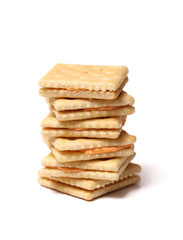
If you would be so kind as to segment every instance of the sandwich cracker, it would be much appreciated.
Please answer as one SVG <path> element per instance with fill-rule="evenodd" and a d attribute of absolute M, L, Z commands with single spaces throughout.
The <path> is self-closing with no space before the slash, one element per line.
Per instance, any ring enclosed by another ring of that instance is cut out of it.
<path fill-rule="evenodd" d="M 70 185 L 78 187 L 89 190 L 94 190 L 94 189 L 103 187 L 107 185 L 115 182 L 116 181 L 105 180 L 101 180 L 85 179 L 61 177 L 54 177 L 50 176 L 49 179 L 64 183 Z M 141 167 L 138 164 L 130 163 L 123 172 L 120 177 L 119 180 L 122 180 L 130 176 L 132 176 L 140 172 L 141 171 Z M 45 175 L 41 176 L 44 177 L 44 176 Z"/>
<path fill-rule="evenodd" d="M 124 66 L 116 66 L 90 65 L 68 64 L 62 64 L 58 63 L 39 81 L 39 86 L 43 88 L 56 88 L 70 90 L 78 90 L 82 89 L 86 90 L 103 91 L 103 92 L 108 91 L 116 91 L 121 85 L 127 76 L 128 72 L 128 68 Z"/>
<path fill-rule="evenodd" d="M 38 181 L 42 186 L 56 190 L 73 196 L 87 200 L 92 200 L 107 193 L 120 189 L 121 189 L 130 185 L 138 183 L 140 180 L 140 176 L 136 175 L 129 177 L 114 183 L 108 185 L 101 188 L 90 191 L 91 190 L 87 190 L 73 186 L 62 183 L 45 178 L 40 177 L 38 180 Z"/>
<path fill-rule="evenodd" d="M 59 168 L 61 167 L 72 168 L 76 168 L 90 170 L 107 171 L 118 172 L 122 164 L 126 161 L 127 157 L 119 157 L 107 159 L 100 160 L 96 159 L 97 160 L 84 161 L 66 162 L 58 162 L 52 153 L 50 152 L 47 156 L 43 158 L 41 162 L 43 167 L 55 167 Z M 134 154 L 131 156 L 135 156 L 135 152 Z"/>

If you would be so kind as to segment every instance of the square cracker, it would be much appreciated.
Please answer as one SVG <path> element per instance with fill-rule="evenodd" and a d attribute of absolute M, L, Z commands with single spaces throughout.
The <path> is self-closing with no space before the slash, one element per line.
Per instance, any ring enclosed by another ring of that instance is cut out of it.
<path fill-rule="evenodd" d="M 103 138 L 114 139 L 118 138 L 120 134 L 122 129 L 121 128 L 117 129 L 109 130 L 111 129 L 95 129 L 83 130 L 65 129 L 61 129 L 55 128 L 57 129 L 45 128 L 47 129 L 42 129 L 41 134 L 48 137 L 67 137 L 76 138 L 80 137 L 89 138 Z"/>
<path fill-rule="evenodd" d="M 52 153 L 55 157 L 58 162 L 67 162 L 80 161 L 89 160 L 102 159 L 106 159 L 116 157 L 130 156 L 131 155 L 134 153 L 134 145 L 132 144 L 129 148 L 114 152 L 108 153 L 99 154 L 91 155 L 86 155 L 82 152 L 74 152 L 74 155 L 72 151 L 59 151 L 55 148 L 53 146 L 51 143 L 49 138 L 43 136 L 42 138 L 45 143 L 50 149 Z"/>
<path fill-rule="evenodd" d="M 129 156 L 133 154 L 134 152 L 134 145 L 127 149 L 123 149 L 119 151 L 108 153 L 99 154 L 91 155 L 85 155 L 84 153 L 80 152 L 74 152 L 74 155 L 72 151 L 59 151 L 53 147 L 48 144 L 50 143 L 47 143 L 50 148 L 50 149 L 58 162 L 66 162 L 81 161 L 86 160 L 103 159 L 107 159 L 115 157 Z"/>
<path fill-rule="evenodd" d="M 126 161 L 120 167 L 118 172 L 104 171 L 90 170 L 74 168 L 55 168 L 43 168 L 38 171 L 38 174 L 44 177 L 50 178 L 51 177 L 63 177 L 76 178 L 91 179 L 108 180 L 113 181 L 117 181 L 122 173 L 125 169 L 131 160 L 133 159 L 134 155 L 127 157 Z"/>
<path fill-rule="evenodd" d="M 50 141 L 51 143 L 57 150 L 62 151 L 71 151 L 87 149 L 97 148 L 113 146 L 120 146 L 132 144 L 136 141 L 136 137 L 132 135 L 130 135 L 124 131 L 122 131 L 121 135 L 116 139 L 91 139 L 79 138 L 75 139 L 63 138 L 50 138 Z"/>
<path fill-rule="evenodd" d="M 41 162 L 43 167 L 55 167 L 60 168 L 58 167 L 76 168 L 94 170 L 103 171 L 107 171 L 118 172 L 120 167 L 126 161 L 127 157 L 128 156 L 122 157 L 99 160 L 82 161 L 68 162 L 64 162 L 62 163 L 57 161 L 53 154 L 50 152 L 48 155 L 43 158 Z M 135 154 L 136 153 L 132 154 L 135 155 Z"/>
<path fill-rule="evenodd" d="M 40 88 L 39 91 L 40 96 L 42 96 L 48 98 L 80 98 L 105 99 L 109 100 L 116 99 L 119 95 L 121 91 L 124 87 L 128 81 L 128 78 L 126 78 L 121 85 L 116 91 L 104 91 L 106 92 L 101 91 L 79 90 L 68 90 L 56 88 Z"/>
<path fill-rule="evenodd" d="M 67 99 L 61 98 L 63 99 L 58 99 L 52 98 L 48 99 L 48 102 L 53 106 L 56 111 L 75 110 L 81 109 L 94 108 L 93 110 L 95 110 L 95 108 L 99 108 L 110 107 L 120 106 L 133 105 L 134 103 L 134 98 L 126 93 L 127 92 L 122 91 L 120 95 L 114 100 L 104 100 L 86 99 Z"/>
<path fill-rule="evenodd" d="M 105 118 L 99 119 L 101 118 L 95 119 L 90 119 L 71 121 L 59 121 L 51 111 L 47 116 L 41 123 L 41 127 L 46 128 L 62 128 L 71 129 L 75 128 L 86 129 L 118 129 L 122 127 L 122 123 L 125 121 L 126 117 L 127 116 L 122 116 Z"/>
<path fill-rule="evenodd" d="M 140 176 L 136 175 L 129 177 L 114 183 L 108 185 L 101 188 L 97 189 L 91 191 L 65 184 L 55 181 L 45 178 L 40 177 L 38 180 L 38 181 L 42 186 L 56 190 L 73 196 L 87 200 L 91 200 L 96 198 L 107 193 L 120 189 L 125 187 L 139 182 L 140 180 Z"/>
<path fill-rule="evenodd" d="M 135 112 L 135 108 L 132 106 L 124 106 L 111 110 L 102 110 L 104 111 L 97 110 L 87 111 L 87 109 L 83 111 L 84 110 L 80 110 L 74 111 L 76 110 L 66 111 L 56 111 L 50 104 L 50 110 L 55 114 L 56 118 L 60 121 L 66 121 L 81 120 L 86 119 L 101 118 L 112 117 L 116 116 L 129 115 L 133 114 Z"/>
<path fill-rule="evenodd" d="M 98 91 L 114 91 L 118 89 L 123 82 L 126 77 L 128 73 L 128 68 L 124 66 L 116 66 L 90 65 L 68 64 L 62 64 L 58 63 L 39 81 L 39 86 L 44 88 L 48 88 L 75 89 L 82 89 Z"/>
<path fill-rule="evenodd" d="M 70 185 L 78 187 L 89 190 L 94 190 L 94 189 L 103 187 L 114 182 L 115 181 L 103 180 L 83 179 L 79 178 L 75 179 L 76 178 L 57 177 L 49 177 L 49 179 L 64 183 Z M 121 175 L 119 179 L 120 180 L 122 180 L 130 176 L 132 176 L 140 172 L 141 171 L 141 167 L 138 164 L 130 163 L 128 165 Z"/>

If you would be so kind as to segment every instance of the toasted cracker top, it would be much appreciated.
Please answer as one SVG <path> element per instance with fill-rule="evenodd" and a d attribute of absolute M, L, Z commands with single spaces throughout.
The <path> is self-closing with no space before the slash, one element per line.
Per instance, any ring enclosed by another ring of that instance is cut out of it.
<path fill-rule="evenodd" d="M 53 88 L 72 89 L 82 89 L 100 91 L 98 90 L 105 91 L 114 91 L 118 89 L 125 79 L 128 73 L 128 68 L 124 66 L 113 66 L 91 65 L 67 64 L 56 64 L 39 82 L 39 86 L 45 88 Z"/>

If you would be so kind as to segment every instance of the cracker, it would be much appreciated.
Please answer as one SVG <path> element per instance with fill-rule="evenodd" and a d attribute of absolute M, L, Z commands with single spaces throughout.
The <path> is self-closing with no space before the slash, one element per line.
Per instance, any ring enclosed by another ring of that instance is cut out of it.
<path fill-rule="evenodd" d="M 56 64 L 39 82 L 39 86 L 45 88 L 58 88 L 65 89 L 69 88 L 76 89 L 84 89 L 92 91 L 92 90 L 97 91 L 114 91 L 118 89 L 123 82 L 126 77 L 128 73 L 128 68 L 124 66 L 113 66 L 93 65 L 65 64 Z"/>
<path fill-rule="evenodd" d="M 91 111 L 84 111 L 80 110 L 76 111 L 57 111 L 51 106 L 50 105 L 50 110 L 55 114 L 56 118 L 60 121 L 69 121 L 85 119 L 97 118 L 110 117 L 126 115 L 130 115 L 134 113 L 135 112 L 135 108 L 132 106 L 127 106 L 116 108 L 118 109 L 99 111 L 95 110 Z"/>
<path fill-rule="evenodd" d="M 51 149 L 53 146 L 51 143 L 49 138 L 43 135 L 42 134 L 42 139 L 45 144 Z"/>
<path fill-rule="evenodd" d="M 40 123 L 41 127 L 46 128 L 64 128 L 72 129 L 76 128 L 85 129 L 118 129 L 122 127 L 122 123 L 125 121 L 126 117 L 126 116 L 113 117 L 98 119 L 76 120 L 78 121 L 62 121 L 62 122 L 58 120 L 52 112 L 47 115 L 47 117 Z"/>
<path fill-rule="evenodd" d="M 53 98 L 49 99 L 49 103 L 53 106 L 56 111 L 74 110 L 92 108 L 110 107 L 117 106 L 121 106 L 132 105 L 134 104 L 134 100 L 132 96 L 128 95 L 126 92 L 122 91 L 120 95 L 119 95 L 117 99 L 109 101 L 110 100 L 102 100 L 78 99 L 57 99 Z"/>
<path fill-rule="evenodd" d="M 51 150 L 57 161 L 62 162 L 82 161 L 85 160 L 103 159 L 106 159 L 116 157 L 129 156 L 133 154 L 134 152 L 134 147 L 132 144 L 132 147 L 127 149 L 125 149 L 118 151 L 110 153 L 97 154 L 93 155 L 85 155 L 84 153 L 80 152 L 74 152 L 74 154 L 70 151 L 59 151 L 53 147 L 49 146 Z"/>
<path fill-rule="evenodd" d="M 72 151 L 86 149 L 98 148 L 112 146 L 120 146 L 132 144 L 136 141 L 136 137 L 132 135 L 130 135 L 124 131 L 122 131 L 121 135 L 116 139 L 90 139 L 80 138 L 74 139 L 60 138 L 56 138 L 50 139 L 50 141 L 55 148 L 60 151 Z"/>
<path fill-rule="evenodd" d="M 62 168 L 58 169 L 52 168 L 43 168 L 38 171 L 38 174 L 45 177 L 49 178 L 50 177 L 65 177 L 76 178 L 93 179 L 108 180 L 113 181 L 118 180 L 120 176 L 134 156 L 129 156 L 131 157 L 127 157 L 126 161 L 120 167 L 118 172 L 105 171 L 89 170 L 74 168 Z"/>
<path fill-rule="evenodd" d="M 83 179 L 80 178 L 80 179 L 61 177 L 49 177 L 49 179 L 64 183 L 70 185 L 78 187 L 89 190 L 94 190 L 94 189 L 103 187 L 109 184 L 114 183 L 114 181 L 104 180 Z M 141 171 L 141 167 L 139 165 L 131 163 L 129 163 L 125 170 L 123 172 L 120 176 L 119 180 L 122 180 L 130 176 L 132 176 L 140 172 Z"/>
<path fill-rule="evenodd" d="M 76 138 L 80 137 L 93 138 L 103 138 L 114 139 L 118 138 L 121 132 L 121 128 L 112 130 L 93 130 L 95 129 L 87 130 L 81 130 L 63 129 L 55 129 L 45 128 L 47 129 L 42 129 L 41 134 L 50 137 L 72 137 Z"/>
<path fill-rule="evenodd" d="M 119 95 L 121 91 L 124 87 L 128 81 L 128 78 L 126 78 L 121 85 L 116 91 L 104 91 L 106 92 L 100 91 L 91 91 L 87 90 L 83 91 L 82 90 L 78 91 L 69 91 L 61 89 L 51 88 L 40 88 L 39 91 L 40 96 L 52 98 L 83 98 L 104 99 L 111 100 L 116 99 Z"/>
<path fill-rule="evenodd" d="M 107 171 L 118 172 L 122 164 L 126 161 L 127 157 L 121 157 L 108 159 L 100 160 L 96 159 L 98 160 L 82 161 L 68 162 L 64 162 L 62 163 L 57 161 L 53 154 L 50 152 L 47 156 L 43 158 L 41 162 L 43 166 L 48 167 L 62 167 L 86 169 L 92 170 Z M 131 156 L 135 156 L 135 152 L 134 154 Z"/>
<path fill-rule="evenodd" d="M 56 190 L 73 196 L 87 200 L 91 200 L 107 193 L 117 190 L 136 183 L 140 181 L 140 176 L 136 175 L 135 175 L 122 180 L 121 180 L 118 182 L 113 183 L 102 188 L 96 189 L 91 191 L 82 189 L 77 187 L 72 186 L 55 181 L 45 178 L 40 177 L 38 180 L 38 181 L 42 186 Z"/>

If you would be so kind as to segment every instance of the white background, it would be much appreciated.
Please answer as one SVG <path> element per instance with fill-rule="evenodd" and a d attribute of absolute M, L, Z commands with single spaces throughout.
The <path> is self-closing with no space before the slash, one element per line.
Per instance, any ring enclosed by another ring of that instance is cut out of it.
<path fill-rule="evenodd" d="M 0 1 L 0 72 L 1 132 L 0 139 L 1 143 L 0 202 L 0 238 L 4 240 L 9 239 L 130 239 L 183 239 L 182 221 L 183 211 L 182 182 L 183 166 L 182 147 L 183 143 L 182 90 L 183 76 L 182 72 L 183 58 L 183 34 L 182 30 L 183 16 L 182 1 L 121 1 L 114 0 L 110 1 L 80 1 L 20 1 Z M 134 96 L 135 100 L 136 113 L 129 117 L 125 128 L 128 132 L 137 136 L 136 150 L 137 154 L 135 161 L 141 164 L 143 170 L 141 174 L 142 179 L 139 185 L 104 196 L 92 202 L 88 202 L 40 187 L 37 181 L 37 171 L 40 167 L 41 158 L 48 153 L 48 149 L 41 140 L 39 123 L 48 112 L 48 108 L 43 98 L 38 95 L 38 88 L 37 81 L 52 67 L 58 62 L 65 63 L 98 64 L 125 65 L 129 67 L 129 82 L 125 88 L 128 93 Z"/>

